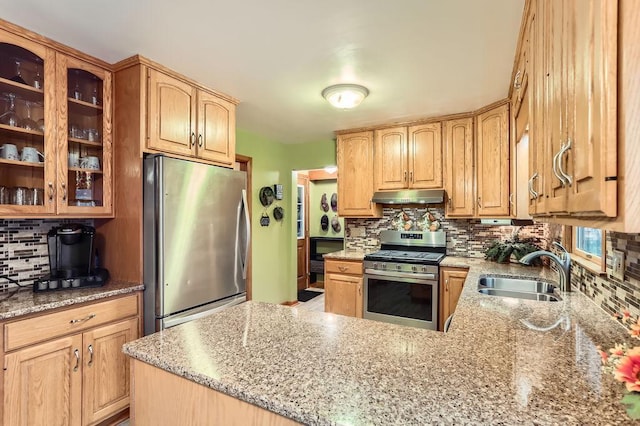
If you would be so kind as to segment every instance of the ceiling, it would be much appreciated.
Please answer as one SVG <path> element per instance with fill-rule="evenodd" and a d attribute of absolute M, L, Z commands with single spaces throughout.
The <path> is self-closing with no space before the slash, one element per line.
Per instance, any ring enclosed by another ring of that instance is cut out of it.
<path fill-rule="evenodd" d="M 109 62 L 115 62 L 138 53 L 241 101 L 237 114 L 237 127 L 283 143 L 303 143 L 332 139 L 334 130 L 365 126 L 473 110 L 507 96 L 524 0 L 321 0 L 224 0 L 108 0 L 0 0 L 2 18 Z M 370 89 L 370 96 L 355 110 L 335 110 L 319 95 L 325 87 L 337 83 L 359 83 Z"/>

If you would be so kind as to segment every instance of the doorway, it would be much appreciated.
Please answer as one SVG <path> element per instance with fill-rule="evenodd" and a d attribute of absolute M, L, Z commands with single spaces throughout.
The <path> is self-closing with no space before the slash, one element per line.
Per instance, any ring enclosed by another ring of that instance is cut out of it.
<path fill-rule="evenodd" d="M 297 212 L 295 230 L 297 261 L 297 279 L 298 301 L 302 306 L 324 311 L 324 262 L 323 255 L 330 252 L 342 250 L 344 246 L 344 220 L 338 216 L 337 181 L 337 172 L 334 167 L 333 170 L 318 169 L 295 171 L 296 175 L 292 180 L 297 183 L 294 193 Z"/>

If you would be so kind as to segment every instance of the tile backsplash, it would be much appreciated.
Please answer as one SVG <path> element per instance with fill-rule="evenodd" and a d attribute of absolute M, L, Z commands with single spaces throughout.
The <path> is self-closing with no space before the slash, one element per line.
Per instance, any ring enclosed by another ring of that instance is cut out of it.
<path fill-rule="evenodd" d="M 611 259 L 612 250 L 619 250 L 625 253 L 625 268 L 624 281 L 605 275 L 595 274 L 574 261 L 572 265 L 572 285 L 588 296 L 599 306 L 610 314 L 619 313 L 627 308 L 633 316 L 640 316 L 640 234 L 627 234 L 615 232 L 606 232 L 606 254 L 607 269 L 611 268 Z"/>
<path fill-rule="evenodd" d="M 93 220 L 68 220 L 30 219 L 28 220 L 0 220 L 0 276 L 7 276 L 24 284 L 31 284 L 35 278 L 49 273 L 49 265 L 46 235 L 52 227 L 71 222 L 93 225 Z M 0 290 L 10 286 L 5 279 L 0 278 Z"/>
<path fill-rule="evenodd" d="M 379 219 L 345 219 L 345 248 L 352 249 L 374 250 L 380 247 L 379 236 L 381 230 L 393 229 L 392 224 L 397 214 L 404 210 L 414 225 L 429 210 L 440 223 L 441 229 L 447 232 L 447 254 L 453 256 L 482 258 L 487 247 L 496 239 L 506 240 L 512 237 L 514 232 L 519 232 L 520 239 L 531 238 L 535 244 L 544 249 L 548 247 L 549 236 L 548 225 L 544 224 L 537 224 L 520 227 L 514 226 L 504 226 L 482 225 L 479 220 L 469 219 L 449 219 L 444 217 L 444 208 L 440 207 L 418 208 L 394 208 L 384 207 L 383 212 L 383 217 Z"/>

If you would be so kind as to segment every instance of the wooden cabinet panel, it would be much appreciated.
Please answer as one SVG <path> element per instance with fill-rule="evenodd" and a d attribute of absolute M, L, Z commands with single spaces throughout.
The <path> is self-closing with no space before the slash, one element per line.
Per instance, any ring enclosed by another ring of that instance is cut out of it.
<path fill-rule="evenodd" d="M 505 216 L 509 215 L 509 152 L 508 103 L 481 114 L 477 118 L 476 130 L 477 152 L 477 202 L 478 208 L 477 215 L 486 217 Z"/>
<path fill-rule="evenodd" d="M 149 122 L 147 147 L 155 150 L 188 156 L 195 155 L 196 146 L 195 142 L 196 136 L 195 132 L 196 124 L 196 89 L 189 84 L 153 69 L 148 68 L 148 118 Z"/>
<path fill-rule="evenodd" d="M 568 28 L 566 58 L 568 73 L 567 77 L 569 106 L 567 143 L 572 144 L 559 159 L 561 170 L 567 173 L 570 182 L 567 209 L 570 213 L 597 215 L 615 217 L 617 213 L 617 149 L 617 36 L 618 2 L 605 0 L 591 0 L 571 1 L 565 0 L 565 24 Z"/>
<path fill-rule="evenodd" d="M 353 261 L 345 261 L 329 259 L 325 259 L 325 269 L 326 273 L 350 274 L 351 275 L 362 275 L 364 271 L 363 270 L 363 262 Z"/>
<path fill-rule="evenodd" d="M 83 348 L 84 352 L 83 373 L 83 424 L 93 424 L 107 418 L 129 406 L 130 389 L 129 382 L 129 363 L 127 357 L 122 351 L 122 345 L 138 338 L 138 322 L 135 318 L 130 320 L 98 328 L 83 334 Z"/>
<path fill-rule="evenodd" d="M 533 181 L 529 207 L 530 213 L 537 216 L 552 215 L 556 217 L 571 216 L 604 216 L 615 217 L 617 212 L 617 106 L 618 2 L 600 0 L 562 1 L 541 1 L 534 2 L 530 15 L 531 73 L 530 163 Z"/>
<path fill-rule="evenodd" d="M 440 270 L 440 304 L 439 327 L 439 331 L 444 331 L 444 323 L 449 316 L 454 313 L 456 307 L 465 282 L 468 270 L 459 268 L 442 267 Z"/>
<path fill-rule="evenodd" d="M 443 184 L 442 167 L 442 123 L 431 123 L 423 125 L 409 127 L 408 136 L 409 187 L 416 189 L 442 188 Z"/>
<path fill-rule="evenodd" d="M 463 119 L 444 121 L 444 137 L 446 168 L 445 189 L 447 194 L 446 207 L 446 217 L 469 217 L 474 215 L 474 156 L 473 131 L 473 119 L 468 117 Z"/>
<path fill-rule="evenodd" d="M 352 317 L 362 318 L 363 312 L 363 300 L 362 291 L 363 277 L 335 274 L 325 274 L 325 312 L 329 312 Z"/>
<path fill-rule="evenodd" d="M 385 190 L 402 189 L 408 187 L 409 175 L 407 156 L 407 127 L 397 127 L 380 130 L 376 130 L 374 134 L 375 145 L 376 185 L 376 190 Z"/>
<path fill-rule="evenodd" d="M 235 105 L 216 96 L 204 91 L 198 90 L 198 115 L 197 156 L 203 159 L 218 163 L 231 164 L 235 162 Z"/>
<path fill-rule="evenodd" d="M 343 217 L 381 217 L 382 213 L 381 207 L 372 202 L 374 187 L 374 175 L 373 162 L 374 158 L 373 131 L 339 135 L 337 139 L 338 189 L 338 214 Z"/>
<path fill-rule="evenodd" d="M 81 425 L 82 380 L 81 359 L 81 349 L 82 339 L 81 335 L 74 335 L 24 349 L 5 355 L 4 398 L 4 425 Z"/>
<path fill-rule="evenodd" d="M 5 351 L 12 350 L 66 334 L 76 332 L 138 314 L 138 302 L 136 294 L 125 297 L 83 306 L 58 312 L 36 316 L 30 318 L 9 323 L 4 326 Z"/>

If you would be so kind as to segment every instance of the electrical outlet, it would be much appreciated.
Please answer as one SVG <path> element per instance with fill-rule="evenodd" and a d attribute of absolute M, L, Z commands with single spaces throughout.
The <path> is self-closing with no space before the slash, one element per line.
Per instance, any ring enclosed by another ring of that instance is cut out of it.
<path fill-rule="evenodd" d="M 625 262 L 624 256 L 625 258 L 624 252 L 617 250 L 613 250 L 612 255 L 610 276 L 618 279 L 622 281 L 624 280 Z"/>
<path fill-rule="evenodd" d="M 355 227 L 351 228 L 351 237 L 359 237 L 361 238 L 366 236 L 366 231 L 364 227 Z"/>

